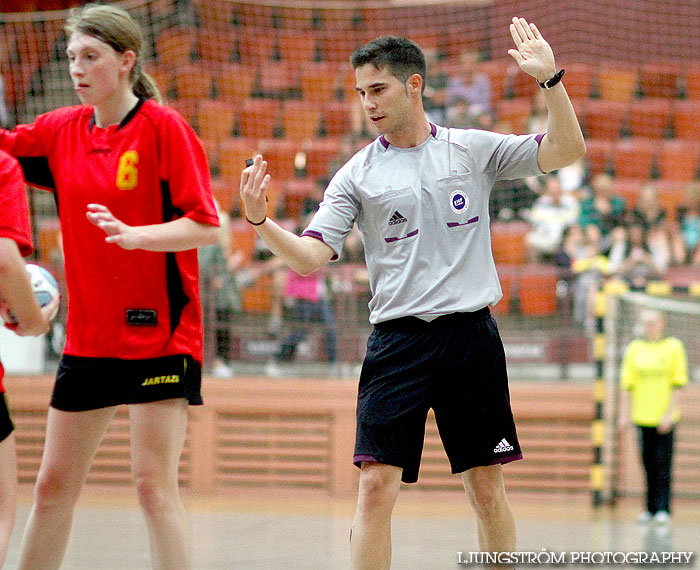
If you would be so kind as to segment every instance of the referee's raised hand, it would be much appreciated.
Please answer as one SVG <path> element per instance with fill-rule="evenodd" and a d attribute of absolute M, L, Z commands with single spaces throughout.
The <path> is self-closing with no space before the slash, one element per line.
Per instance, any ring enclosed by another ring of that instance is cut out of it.
<path fill-rule="evenodd" d="M 510 30 L 516 49 L 511 49 L 507 52 L 513 57 L 521 69 L 542 83 L 551 78 L 557 71 L 553 52 L 548 42 L 544 40 L 534 23 L 529 23 L 523 18 L 514 17 L 510 26 Z"/>
<path fill-rule="evenodd" d="M 270 180 L 270 175 L 266 174 L 267 162 L 263 160 L 262 155 L 258 154 L 254 157 L 252 164 L 248 166 L 242 171 L 240 185 L 240 196 L 245 208 L 245 215 L 250 224 L 256 225 L 260 225 L 266 220 L 267 208 L 266 190 Z"/>

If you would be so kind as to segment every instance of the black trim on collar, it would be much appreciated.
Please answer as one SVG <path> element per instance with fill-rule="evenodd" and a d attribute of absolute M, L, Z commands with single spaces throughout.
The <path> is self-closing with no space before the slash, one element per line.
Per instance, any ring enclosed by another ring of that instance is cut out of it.
<path fill-rule="evenodd" d="M 146 99 L 140 97 L 135 105 L 127 114 L 122 120 L 118 126 L 116 130 L 120 130 L 128 124 L 133 118 L 140 108 L 146 101 Z M 93 114 L 90 120 L 89 126 L 89 130 L 92 130 L 96 124 L 94 112 L 93 110 Z"/>

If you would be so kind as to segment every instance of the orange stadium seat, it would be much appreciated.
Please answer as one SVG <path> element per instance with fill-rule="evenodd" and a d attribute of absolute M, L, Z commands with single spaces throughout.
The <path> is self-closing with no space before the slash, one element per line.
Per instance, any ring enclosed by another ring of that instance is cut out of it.
<path fill-rule="evenodd" d="M 312 179 L 306 178 L 300 178 L 296 179 L 290 179 L 285 182 L 283 192 L 284 210 L 287 217 L 294 219 L 300 218 L 302 214 L 302 207 L 306 199 L 314 199 L 317 193 L 316 184 Z"/>
<path fill-rule="evenodd" d="M 225 33 L 228 27 L 234 23 L 234 16 L 236 5 L 226 0 L 190 0 L 195 9 L 198 17 L 198 22 L 202 29 L 221 30 Z"/>
<path fill-rule="evenodd" d="M 169 97 L 170 92 L 174 89 L 173 76 L 172 72 L 164 66 L 157 66 L 150 64 L 143 69 L 154 81 L 160 92 L 163 97 Z"/>
<path fill-rule="evenodd" d="M 613 168 L 616 176 L 621 177 L 628 177 L 644 179 L 649 179 L 651 176 L 655 153 L 659 142 L 653 139 L 639 138 L 631 138 L 629 139 L 621 139 L 614 144 L 613 149 Z"/>
<path fill-rule="evenodd" d="M 223 100 L 202 99 L 199 102 L 195 120 L 197 131 L 202 138 L 214 140 L 218 142 L 233 136 L 235 124 L 236 108 L 235 104 Z"/>
<path fill-rule="evenodd" d="M 495 102 L 495 113 L 498 120 L 508 124 L 512 133 L 519 134 L 527 133 L 527 127 L 532 109 L 532 97 L 521 97 L 514 99 L 505 99 Z"/>
<path fill-rule="evenodd" d="M 628 211 L 635 207 L 641 186 L 645 181 L 639 178 L 625 178 L 615 177 L 612 186 L 613 193 L 619 195 L 624 198 L 626 205 Z"/>
<path fill-rule="evenodd" d="M 321 53 L 323 60 L 328 61 L 342 63 L 347 63 L 351 55 L 357 48 L 362 46 L 365 42 L 365 34 L 355 30 L 343 30 L 333 29 L 331 30 L 324 30 L 320 37 Z"/>
<path fill-rule="evenodd" d="M 238 131 L 241 136 L 259 138 L 271 138 L 275 136 L 278 123 L 278 118 L 281 107 L 281 101 L 273 99 L 263 99 L 247 98 L 242 103 L 238 117 Z"/>
<path fill-rule="evenodd" d="M 312 139 L 318 136 L 322 112 L 319 105 L 314 105 L 302 100 L 288 100 L 283 103 L 281 119 L 282 132 L 284 137 L 292 140 L 299 141 L 306 139 Z"/>
<path fill-rule="evenodd" d="M 289 30 L 283 29 L 276 32 L 278 40 L 279 54 L 283 61 L 293 62 L 297 65 L 302 62 L 312 61 L 316 60 L 317 53 L 319 50 L 317 33 L 313 31 Z"/>
<path fill-rule="evenodd" d="M 670 219 L 675 219 L 677 212 L 679 206 L 683 205 L 686 199 L 686 191 L 688 183 L 684 181 L 668 180 L 658 180 L 653 182 L 658 192 L 658 198 L 661 205 Z"/>
<path fill-rule="evenodd" d="M 204 63 L 193 63 L 178 66 L 173 72 L 173 76 L 175 91 L 177 98 L 189 98 L 202 99 L 210 97 L 212 93 L 212 76 L 213 72 L 210 66 Z"/>
<path fill-rule="evenodd" d="M 593 175 L 608 171 L 611 167 L 611 161 L 613 142 L 609 140 L 601 139 L 586 139 L 586 145 L 587 149 L 585 157 L 589 170 Z"/>
<path fill-rule="evenodd" d="M 215 198 L 218 202 L 222 211 L 229 213 L 237 209 L 240 201 L 238 187 L 229 180 L 221 178 L 212 178 L 211 182 L 212 192 Z"/>
<path fill-rule="evenodd" d="M 508 60 L 498 59 L 496 60 L 491 60 L 478 63 L 478 70 L 488 76 L 490 82 L 491 92 L 491 101 L 493 105 L 498 101 L 503 98 L 505 94 L 506 76 L 509 64 Z"/>
<path fill-rule="evenodd" d="M 586 99 L 590 97 L 593 90 L 594 78 L 594 72 L 592 66 L 586 63 L 569 63 L 565 65 L 565 74 L 563 81 L 568 95 L 573 99 L 577 98 Z"/>
<path fill-rule="evenodd" d="M 195 116 L 198 105 L 198 100 L 190 98 L 191 99 L 171 99 L 167 100 L 167 105 L 175 109 L 185 120 L 188 124 L 193 125 Z"/>
<path fill-rule="evenodd" d="M 315 29 L 319 23 L 318 9 L 311 6 L 301 6 L 297 3 L 286 5 L 277 5 L 275 14 L 283 29 L 298 30 L 308 30 Z"/>
<path fill-rule="evenodd" d="M 215 73 L 214 83 L 217 94 L 223 100 L 231 102 L 240 102 L 251 95 L 255 83 L 256 73 L 254 68 L 249 66 L 238 64 L 222 64 Z"/>
<path fill-rule="evenodd" d="M 599 68 L 597 76 L 597 87 L 598 93 L 603 100 L 612 101 L 628 102 L 634 98 L 638 87 L 638 76 L 637 69 L 630 64 L 606 63 L 602 63 Z"/>
<path fill-rule="evenodd" d="M 338 64 L 331 62 L 302 62 L 300 65 L 300 71 L 299 82 L 303 101 L 318 103 L 329 101 L 335 98 L 335 94 L 337 87 L 337 80 L 339 73 L 339 69 Z"/>
<path fill-rule="evenodd" d="M 661 138 L 666 134 L 670 119 L 672 103 L 671 99 L 663 98 L 646 98 L 630 102 L 628 110 L 627 123 L 630 135 L 636 137 Z"/>
<path fill-rule="evenodd" d="M 497 267 L 497 272 L 503 295 L 503 296 L 496 306 L 489 307 L 494 314 L 506 314 L 510 312 L 510 308 L 513 296 L 517 289 L 517 282 L 520 270 L 520 265 L 504 264 L 499 264 Z"/>
<path fill-rule="evenodd" d="M 218 141 L 211 139 L 205 138 L 200 135 L 199 138 L 207 158 L 208 163 L 210 168 L 210 172 L 213 174 L 217 168 L 218 160 Z"/>
<path fill-rule="evenodd" d="M 640 69 L 640 90 L 644 97 L 655 97 L 671 99 L 676 97 L 680 91 L 680 78 L 682 74 L 682 68 L 681 64 L 671 61 L 654 61 L 650 62 L 642 62 Z"/>
<path fill-rule="evenodd" d="M 691 181 L 695 179 L 698 173 L 700 154 L 700 142 L 680 139 L 675 139 L 671 140 L 666 140 L 661 143 L 657 156 L 657 161 L 660 177 L 665 180 L 684 181 Z"/>
<path fill-rule="evenodd" d="M 344 101 L 330 101 L 324 105 L 323 112 L 323 125 L 325 136 L 341 136 L 345 135 L 349 132 L 351 123 L 350 116 L 349 103 Z"/>
<path fill-rule="evenodd" d="M 267 97 L 287 98 L 291 96 L 295 90 L 299 88 L 299 70 L 298 66 L 288 62 L 278 61 L 267 61 L 260 64 L 258 71 L 257 91 Z"/>
<path fill-rule="evenodd" d="M 507 76 L 509 85 L 506 87 L 515 98 L 525 97 L 531 99 L 535 96 L 539 88 L 533 78 L 529 75 L 520 70 L 518 66 L 509 62 Z"/>
<path fill-rule="evenodd" d="M 237 51 L 237 41 L 234 27 L 226 29 L 200 29 L 197 34 L 197 52 L 202 61 L 213 63 L 223 63 L 234 62 L 238 56 Z"/>
<path fill-rule="evenodd" d="M 627 106 L 623 101 L 590 99 L 585 102 L 583 107 L 584 125 L 584 133 L 588 138 L 601 139 L 612 141 L 619 138 Z"/>
<path fill-rule="evenodd" d="M 330 174 L 329 169 L 331 163 L 338 154 L 340 150 L 339 138 L 325 138 L 312 140 L 309 144 L 303 147 L 306 154 L 306 170 L 309 175 L 315 178 L 324 177 Z"/>
<path fill-rule="evenodd" d="M 239 25 L 243 27 L 266 31 L 273 26 L 273 19 L 274 7 L 271 5 L 267 5 L 255 2 L 253 3 L 244 2 L 235 4 L 234 13 L 234 17 Z"/>
<path fill-rule="evenodd" d="M 697 101 L 700 100 L 700 65 L 696 61 L 683 72 L 681 82 L 683 86 L 682 89 L 688 99 Z"/>
<path fill-rule="evenodd" d="M 295 159 L 297 154 L 301 149 L 301 145 L 295 141 L 283 139 L 267 139 L 259 141 L 259 148 L 268 164 L 268 171 L 275 180 L 282 184 L 288 179 L 294 178 L 296 173 L 295 164 Z"/>
<path fill-rule="evenodd" d="M 558 268 L 549 265 L 533 264 L 528 264 L 522 267 L 518 280 L 518 296 L 520 309 L 522 314 L 531 316 L 540 315 L 554 315 L 557 311 L 556 285 L 559 279 Z"/>
<path fill-rule="evenodd" d="M 461 53 L 466 52 L 478 52 L 482 51 L 485 41 L 483 30 L 465 30 L 461 22 L 457 27 L 448 24 L 446 33 L 444 34 L 445 38 L 444 49 L 445 53 L 448 58 L 458 58 Z M 438 37 L 443 34 L 441 30 L 434 34 Z M 438 30 L 437 26 L 433 29 Z"/>
<path fill-rule="evenodd" d="M 238 36 L 238 51 L 240 58 L 240 63 L 248 65 L 257 65 L 270 60 L 274 57 L 276 49 L 277 41 L 276 37 L 269 28 L 243 28 Z"/>
<path fill-rule="evenodd" d="M 675 101 L 673 104 L 673 119 L 672 117 L 673 130 L 676 137 L 687 140 L 698 140 L 698 133 L 700 133 L 700 100 L 687 100 L 683 101 Z"/>
<path fill-rule="evenodd" d="M 196 34 L 194 30 L 189 28 L 175 27 L 165 29 L 158 34 L 155 39 L 156 58 L 158 63 L 173 69 L 181 65 L 191 63 L 193 54 L 196 54 Z"/>
<path fill-rule="evenodd" d="M 221 178 L 236 184 L 240 181 L 241 172 L 245 167 L 245 160 L 253 157 L 259 149 L 258 141 L 254 138 L 237 137 L 224 140 L 219 143 L 218 152 L 218 164 Z"/>
<path fill-rule="evenodd" d="M 491 223 L 491 236 L 492 248 L 494 259 L 497 264 L 504 264 L 521 265 L 525 263 L 526 257 L 526 252 L 525 237 L 530 229 L 529 223 L 519 221 L 503 222 L 496 221 Z"/>

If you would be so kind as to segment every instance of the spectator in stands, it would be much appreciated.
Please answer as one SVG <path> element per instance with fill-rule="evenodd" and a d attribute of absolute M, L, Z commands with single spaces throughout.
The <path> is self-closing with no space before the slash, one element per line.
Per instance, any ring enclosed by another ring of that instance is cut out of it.
<path fill-rule="evenodd" d="M 683 262 L 696 266 L 700 266 L 700 187 L 694 184 L 688 186 L 686 190 L 684 202 L 677 210 L 678 231 L 672 236 L 674 243 L 674 258 L 682 258 Z"/>
<path fill-rule="evenodd" d="M 661 278 L 665 269 L 657 264 L 651 251 L 642 225 L 638 223 L 633 223 L 627 226 L 614 229 L 611 234 L 611 245 L 609 253 L 609 272 L 626 281 L 630 287 L 637 289 L 644 288 L 648 281 Z"/>
<path fill-rule="evenodd" d="M 579 213 L 579 202 L 573 195 L 564 193 L 557 175 L 553 173 L 546 176 L 543 194 L 535 201 L 527 217 L 532 227 L 526 236 L 526 244 L 529 261 L 551 261 L 555 253 L 561 248 L 565 230 L 576 221 Z"/>
<path fill-rule="evenodd" d="M 248 220 L 276 254 L 298 273 L 308 275 L 339 255 L 355 221 L 362 233 L 372 293 L 370 321 L 374 324 L 360 378 L 354 463 L 360 467 L 358 502 L 351 535 L 352 570 L 387 570 L 391 563 L 391 517 L 401 482 L 417 481 L 427 413 L 433 407 L 454 473 L 459 473 L 476 516 L 481 550 L 490 552 L 515 551 L 515 523 L 504 489 L 502 464 L 522 457 L 509 402 L 504 351 L 488 306 L 502 297 L 490 247 L 487 198 L 495 180 L 533 176 L 573 163 L 586 151 L 577 119 L 557 71 L 552 50 L 534 25 L 514 17 L 510 29 L 516 49 L 508 50 L 521 69 L 538 80 L 546 92 L 549 120 L 546 135 L 505 135 L 477 130 L 446 129 L 429 122 L 423 109 L 422 92 L 425 81 L 425 59 L 419 47 L 404 38 L 384 36 L 355 51 L 352 58 L 361 105 L 381 136 L 354 156 L 332 179 L 320 208 L 301 237 L 286 231 L 267 217 L 266 191 L 271 180 L 261 155 L 242 173 L 240 189 Z"/>
<path fill-rule="evenodd" d="M 623 225 L 626 209 L 626 203 L 623 197 L 613 193 L 613 180 L 611 176 L 605 173 L 599 173 L 591 180 L 589 194 L 582 199 L 578 223 L 584 228 L 590 225 L 596 226 L 601 233 L 604 241 L 603 248 L 607 250 L 610 233 L 614 228 Z"/>
<path fill-rule="evenodd" d="M 17 161 L 0 150 L 0 315 L 5 326 L 21 336 L 38 336 L 48 331 L 51 314 L 58 309 L 59 298 L 55 299 L 41 310 L 35 299 L 23 259 L 33 251 L 29 213 L 23 177 Z M 4 370 L 0 362 L 0 569 L 4 563 L 16 515 L 17 475 L 14 429 L 5 398 L 3 383 Z"/>
<path fill-rule="evenodd" d="M 582 326 L 589 332 L 593 332 L 594 316 L 594 300 L 603 278 L 608 272 L 608 261 L 602 250 L 602 234 L 596 225 L 589 225 L 584 228 L 578 224 L 573 224 L 566 229 L 561 251 L 555 257 L 555 261 L 561 266 L 569 269 L 571 281 L 572 319 L 575 324 Z"/>
<path fill-rule="evenodd" d="M 487 75 L 478 71 L 478 52 L 464 52 L 460 54 L 457 69 L 451 73 L 447 80 L 445 99 L 446 107 L 452 106 L 459 98 L 468 101 L 470 113 L 475 116 L 483 112 L 491 112 L 491 85 Z"/>
<path fill-rule="evenodd" d="M 242 310 L 241 288 L 251 283 L 250 275 L 242 269 L 243 256 L 240 251 L 236 251 L 231 239 L 230 219 L 228 214 L 222 210 L 216 202 L 220 226 L 218 243 L 198 248 L 198 257 L 200 272 L 200 281 L 205 319 L 205 325 L 214 331 L 213 341 L 215 348 L 212 372 L 215 377 L 230 377 L 234 374 L 231 366 L 232 358 L 231 349 L 232 345 L 231 330 L 233 323 Z"/>
<path fill-rule="evenodd" d="M 448 79 L 448 75 L 445 71 L 444 66 L 444 61 L 440 59 L 440 54 L 434 49 L 424 50 L 426 58 L 427 68 L 426 84 L 423 94 L 423 101 L 426 114 L 430 121 L 441 124 L 446 120 L 446 88 Z"/>
<path fill-rule="evenodd" d="M 687 357 L 684 346 L 679 339 L 665 335 L 665 321 L 662 312 L 648 309 L 641 312 L 640 319 L 643 330 L 643 338 L 634 339 L 626 348 L 621 370 L 620 428 L 624 429 L 631 423 L 637 426 L 642 462 L 646 476 L 646 510 L 637 517 L 639 523 L 653 522 L 666 525 L 670 520 L 671 508 L 672 471 L 675 429 L 681 417 L 681 388 L 688 383 Z"/>
<path fill-rule="evenodd" d="M 658 272 L 663 275 L 671 264 L 672 258 L 670 231 L 671 222 L 667 219 L 667 214 L 659 200 L 657 187 L 652 183 L 646 183 L 642 185 L 632 214 L 633 222 L 642 226 L 650 253 L 653 259 L 653 263 Z"/>

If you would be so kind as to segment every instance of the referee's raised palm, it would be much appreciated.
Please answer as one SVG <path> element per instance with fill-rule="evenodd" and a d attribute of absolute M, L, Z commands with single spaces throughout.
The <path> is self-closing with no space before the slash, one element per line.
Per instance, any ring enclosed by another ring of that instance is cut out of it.
<path fill-rule="evenodd" d="M 510 26 L 510 31 L 517 49 L 511 49 L 507 52 L 513 57 L 521 69 L 541 82 L 548 80 L 556 73 L 556 69 L 553 51 L 550 46 L 542 37 L 534 23 L 529 23 L 523 18 L 514 18 Z"/>

